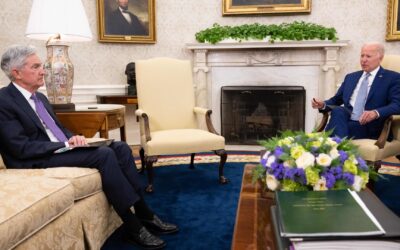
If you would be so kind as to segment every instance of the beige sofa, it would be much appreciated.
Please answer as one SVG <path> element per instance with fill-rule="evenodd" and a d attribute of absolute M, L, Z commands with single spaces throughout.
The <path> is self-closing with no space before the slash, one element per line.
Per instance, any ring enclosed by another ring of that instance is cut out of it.
<path fill-rule="evenodd" d="M 121 221 L 106 199 L 105 195 L 102 191 L 101 177 L 96 169 L 63 167 L 47 169 L 6 169 L 1 158 L 0 159 L 0 249 L 99 249 L 107 238 L 117 227 L 121 225 Z"/>

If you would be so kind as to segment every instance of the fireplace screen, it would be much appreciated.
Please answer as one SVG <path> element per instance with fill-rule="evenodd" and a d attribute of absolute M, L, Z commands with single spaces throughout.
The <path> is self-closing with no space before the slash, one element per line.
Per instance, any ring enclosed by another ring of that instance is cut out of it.
<path fill-rule="evenodd" d="M 230 86 L 222 87 L 221 96 L 221 130 L 227 144 L 257 145 L 259 140 L 264 140 L 277 135 L 279 131 L 289 130 L 304 130 L 305 122 L 305 91 L 303 87 L 293 86 Z"/>

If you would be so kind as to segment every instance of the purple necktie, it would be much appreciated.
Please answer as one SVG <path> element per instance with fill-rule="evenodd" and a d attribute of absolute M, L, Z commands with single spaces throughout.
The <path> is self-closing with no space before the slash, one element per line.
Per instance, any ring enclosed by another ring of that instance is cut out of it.
<path fill-rule="evenodd" d="M 64 142 L 68 141 L 68 140 L 65 135 L 61 130 L 56 124 L 45 108 L 41 100 L 34 94 L 32 94 L 31 99 L 33 99 L 35 103 L 36 109 L 37 114 L 47 127 L 60 142 Z"/>

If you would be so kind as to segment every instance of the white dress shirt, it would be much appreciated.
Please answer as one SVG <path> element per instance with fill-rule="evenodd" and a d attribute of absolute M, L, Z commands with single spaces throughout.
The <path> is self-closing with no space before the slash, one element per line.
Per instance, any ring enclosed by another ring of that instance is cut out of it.
<path fill-rule="evenodd" d="M 355 89 L 354 90 L 352 95 L 350 99 L 350 104 L 353 108 L 354 107 L 356 99 L 357 96 L 362 82 L 364 78 L 367 73 L 368 72 L 363 72 L 363 73 L 359 80 Z M 377 68 L 370 72 L 370 75 L 368 79 L 368 85 L 367 96 L 368 96 L 370 89 L 371 86 L 375 78 L 378 71 L 379 71 L 380 67 L 377 67 Z"/>

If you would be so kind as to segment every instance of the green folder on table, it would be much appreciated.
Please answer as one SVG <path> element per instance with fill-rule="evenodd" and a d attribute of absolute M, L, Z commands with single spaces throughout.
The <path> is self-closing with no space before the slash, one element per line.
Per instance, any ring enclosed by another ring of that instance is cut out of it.
<path fill-rule="evenodd" d="M 278 214 L 280 222 L 281 236 L 292 238 L 315 237 L 350 236 L 361 236 L 384 235 L 385 231 L 373 215 L 363 203 L 357 193 L 349 190 L 336 190 L 334 191 L 308 191 L 288 192 L 282 191 L 276 192 L 276 199 Z"/>

